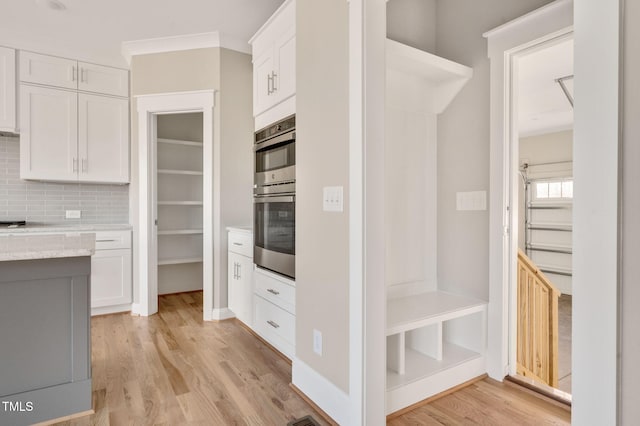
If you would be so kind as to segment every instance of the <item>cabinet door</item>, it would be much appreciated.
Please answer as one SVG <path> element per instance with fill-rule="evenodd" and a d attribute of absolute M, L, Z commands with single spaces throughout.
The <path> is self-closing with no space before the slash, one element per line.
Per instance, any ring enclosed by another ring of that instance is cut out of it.
<path fill-rule="evenodd" d="M 275 104 L 275 96 L 273 90 L 273 74 L 274 70 L 273 51 L 274 50 L 271 49 L 258 56 L 254 62 L 253 75 L 254 82 L 253 86 L 254 90 L 254 116 L 256 116 L 263 112 Z"/>
<path fill-rule="evenodd" d="M 128 97 L 129 93 L 128 82 L 128 71 L 120 69 L 81 62 L 77 63 L 79 68 L 78 81 L 78 90 L 100 93 L 124 97 Z"/>
<path fill-rule="evenodd" d="M 34 83 L 72 89 L 77 89 L 78 79 L 78 72 L 77 61 L 68 59 L 22 51 L 20 51 L 20 81 L 25 82 Z"/>
<path fill-rule="evenodd" d="M 20 179 L 31 179 L 65 181 L 77 181 L 78 156 L 77 147 L 77 122 L 78 114 L 77 93 L 58 89 L 21 85 L 20 92 L 20 126 L 21 130 L 20 145 Z"/>
<path fill-rule="evenodd" d="M 231 311 L 233 311 L 238 319 L 242 315 L 240 311 L 241 307 L 241 301 L 240 284 L 237 275 L 237 271 L 240 255 L 229 252 L 228 255 L 228 269 L 227 273 L 228 281 L 228 306 Z"/>
<path fill-rule="evenodd" d="M 276 76 L 274 80 L 274 86 L 276 98 L 277 103 L 281 102 L 295 94 L 296 88 L 296 44 L 295 29 L 291 29 L 285 33 L 282 37 L 277 40 L 275 48 L 276 49 L 277 67 Z"/>
<path fill-rule="evenodd" d="M 78 136 L 79 162 L 79 180 L 86 182 L 125 183 L 129 182 L 129 115 L 128 100 L 80 93 L 78 97 L 79 109 Z"/>
<path fill-rule="evenodd" d="M 12 132 L 16 132 L 16 75 L 15 50 L 3 47 L 0 47 L 0 130 Z"/>
<path fill-rule="evenodd" d="M 252 322 L 253 275 L 253 263 L 252 259 L 244 256 L 238 256 L 237 276 L 238 278 L 238 296 L 240 308 L 238 318 L 247 325 L 251 326 Z"/>
<path fill-rule="evenodd" d="M 131 249 L 122 249 L 120 250 L 97 250 L 91 259 L 91 308 L 120 305 L 130 303 L 132 299 Z"/>

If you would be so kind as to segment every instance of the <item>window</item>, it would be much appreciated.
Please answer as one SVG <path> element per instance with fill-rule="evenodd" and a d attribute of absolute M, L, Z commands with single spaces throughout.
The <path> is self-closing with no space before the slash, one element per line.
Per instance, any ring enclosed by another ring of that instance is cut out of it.
<path fill-rule="evenodd" d="M 534 198 L 539 200 L 564 199 L 573 199 L 573 180 L 568 180 L 556 180 L 540 182 L 535 182 L 534 187 Z"/>

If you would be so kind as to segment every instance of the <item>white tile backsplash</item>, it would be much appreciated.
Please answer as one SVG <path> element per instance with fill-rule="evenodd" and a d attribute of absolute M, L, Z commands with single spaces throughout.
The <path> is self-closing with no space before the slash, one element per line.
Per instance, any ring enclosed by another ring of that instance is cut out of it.
<path fill-rule="evenodd" d="M 0 220 L 25 220 L 32 222 L 51 224 L 108 224 L 129 223 L 129 185 L 108 185 L 57 183 L 25 181 L 19 179 L 19 138 L 11 136 L 0 136 Z M 65 219 L 65 210 L 81 210 L 83 216 L 79 219 Z"/>

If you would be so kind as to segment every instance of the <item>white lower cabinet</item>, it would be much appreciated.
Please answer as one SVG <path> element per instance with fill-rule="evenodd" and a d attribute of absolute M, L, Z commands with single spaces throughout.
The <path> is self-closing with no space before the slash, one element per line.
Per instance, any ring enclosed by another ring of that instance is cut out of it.
<path fill-rule="evenodd" d="M 242 322 L 251 327 L 252 323 L 253 269 L 253 245 L 251 233 L 245 230 L 238 230 L 231 228 L 228 235 L 228 302 L 229 308 L 236 316 Z"/>
<path fill-rule="evenodd" d="M 295 353 L 295 285 L 293 281 L 261 269 L 256 268 L 254 275 L 255 279 L 254 308 L 254 320 L 253 327 L 254 331 L 288 358 L 292 359 Z"/>
<path fill-rule="evenodd" d="M 92 315 L 118 312 L 131 310 L 132 294 L 132 266 L 131 235 L 130 231 L 115 231 L 111 232 L 96 232 L 96 249 L 91 261 L 91 301 Z"/>

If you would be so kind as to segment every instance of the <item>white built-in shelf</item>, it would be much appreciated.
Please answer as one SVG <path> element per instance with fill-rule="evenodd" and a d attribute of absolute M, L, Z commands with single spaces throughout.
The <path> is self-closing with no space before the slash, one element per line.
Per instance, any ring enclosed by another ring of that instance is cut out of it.
<path fill-rule="evenodd" d="M 157 205 L 162 206 L 199 206 L 203 205 L 203 201 L 158 201 Z"/>
<path fill-rule="evenodd" d="M 174 145 L 187 146 L 199 147 L 202 148 L 203 144 L 202 142 L 185 140 L 180 140 L 163 138 L 159 138 L 157 139 L 158 143 L 170 144 Z"/>
<path fill-rule="evenodd" d="M 486 310 L 487 301 L 440 291 L 432 291 L 409 296 L 387 299 L 387 336 L 408 331 L 429 325 L 468 315 Z"/>
<path fill-rule="evenodd" d="M 440 361 L 407 347 L 405 354 L 405 371 L 402 375 L 390 368 L 387 369 L 387 379 L 386 383 L 387 391 L 391 391 L 400 387 L 434 375 L 438 373 L 457 366 L 472 360 L 481 358 L 482 354 L 473 351 L 451 343 L 445 342 L 443 346 L 443 359 Z"/>
<path fill-rule="evenodd" d="M 182 264 L 195 263 L 202 262 L 204 258 L 200 257 L 190 257 L 188 258 L 174 258 L 158 259 L 158 263 L 157 264 L 161 266 L 164 265 L 171 265 Z"/>
<path fill-rule="evenodd" d="M 158 174 L 182 175 L 200 176 L 204 175 L 202 171 L 183 170 L 163 169 L 159 169 L 157 170 Z"/>
<path fill-rule="evenodd" d="M 421 95 L 422 101 L 430 112 L 438 114 L 444 111 L 450 103 L 473 75 L 473 69 L 461 64 L 389 39 L 386 40 L 387 86 L 393 86 L 393 90 L 387 91 L 387 95 L 399 100 L 405 98 L 411 99 Z"/>
<path fill-rule="evenodd" d="M 157 234 L 160 235 L 192 235 L 203 234 L 203 230 L 201 229 L 177 229 L 175 230 L 166 230 L 158 231 Z"/>
<path fill-rule="evenodd" d="M 561 231 L 572 232 L 572 223 L 552 223 L 532 222 L 527 225 L 527 229 L 538 230 L 546 230 Z"/>

